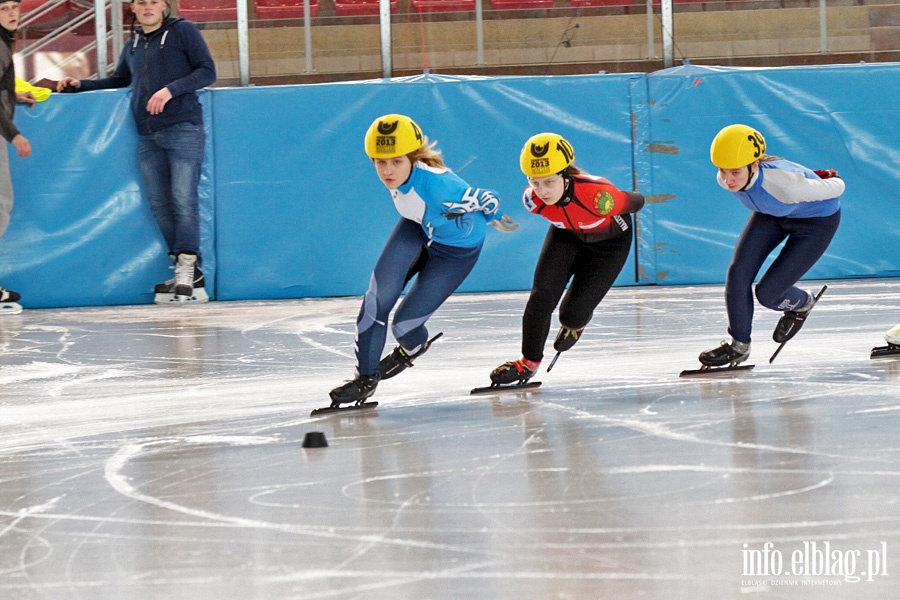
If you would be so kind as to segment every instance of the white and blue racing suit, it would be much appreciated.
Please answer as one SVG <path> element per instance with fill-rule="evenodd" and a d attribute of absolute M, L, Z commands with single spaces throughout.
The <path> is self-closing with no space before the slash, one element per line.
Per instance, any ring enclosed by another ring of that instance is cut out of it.
<path fill-rule="evenodd" d="M 453 172 L 418 162 L 413 166 L 409 179 L 391 194 L 396 208 L 401 215 L 376 264 L 357 319 L 356 355 L 358 372 L 363 375 L 372 375 L 379 372 L 379 363 L 386 341 L 388 318 L 408 281 L 417 277 L 394 314 L 391 333 L 408 354 L 416 351 L 429 339 L 425 322 L 462 283 L 475 265 L 485 238 L 486 224 L 502 217 L 497 196 L 489 190 L 472 188 Z"/>

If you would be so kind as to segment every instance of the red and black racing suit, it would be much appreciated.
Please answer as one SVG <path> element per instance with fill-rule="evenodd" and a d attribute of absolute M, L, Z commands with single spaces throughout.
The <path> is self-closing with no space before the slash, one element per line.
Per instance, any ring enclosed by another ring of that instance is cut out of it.
<path fill-rule="evenodd" d="M 535 270 L 532 290 L 524 312 L 522 351 L 524 358 L 538 362 L 542 360 L 544 346 L 550 330 L 552 313 L 563 294 L 570 279 L 571 284 L 560 306 L 559 319 L 563 326 L 572 329 L 582 329 L 590 320 L 594 310 L 609 290 L 626 262 L 631 247 L 633 224 L 631 214 L 639 211 L 644 206 L 644 196 L 639 193 L 619 190 L 606 179 L 585 174 L 573 174 L 561 200 L 554 205 L 545 204 L 529 186 L 525 191 L 523 201 L 528 211 L 542 216 L 551 222 Z"/>

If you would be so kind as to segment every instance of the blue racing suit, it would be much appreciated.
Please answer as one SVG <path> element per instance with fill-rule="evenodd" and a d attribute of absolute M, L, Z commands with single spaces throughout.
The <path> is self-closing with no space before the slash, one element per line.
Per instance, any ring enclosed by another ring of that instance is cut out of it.
<path fill-rule="evenodd" d="M 358 371 L 362 376 L 379 373 L 379 363 L 386 340 L 388 318 L 408 282 L 415 276 L 415 281 L 394 314 L 391 331 L 399 344 L 411 355 L 429 339 L 425 322 L 461 284 L 472 270 L 480 254 L 485 236 L 486 224 L 501 217 L 498 198 L 492 191 L 473 188 L 451 171 L 417 162 L 413 167 L 409 179 L 391 194 L 396 208 L 401 215 L 376 264 L 357 319 L 356 354 Z"/>
<path fill-rule="evenodd" d="M 822 179 L 812 170 L 784 159 L 763 161 L 743 190 L 733 193 L 752 213 L 736 245 L 726 279 L 725 293 L 729 324 L 728 332 L 736 341 L 750 343 L 754 307 L 752 285 L 767 257 L 778 245 L 787 240 L 778 256 L 756 284 L 756 296 L 762 305 L 773 310 L 791 311 L 804 305 L 810 295 L 795 285 L 826 251 L 840 223 L 840 204 L 838 198 L 846 189 L 843 180 L 837 177 Z M 719 184 L 727 190 L 720 171 L 717 177 Z"/>

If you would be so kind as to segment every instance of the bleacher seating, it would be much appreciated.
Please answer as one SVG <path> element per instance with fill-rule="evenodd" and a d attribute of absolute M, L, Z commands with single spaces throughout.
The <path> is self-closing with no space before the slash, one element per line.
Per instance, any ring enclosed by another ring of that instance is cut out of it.
<path fill-rule="evenodd" d="M 380 11 L 380 0 L 334 0 L 334 11 L 336 16 L 357 16 L 378 15 Z M 398 0 L 391 0 L 390 7 L 391 13 L 396 13 L 398 9 L 399 4 Z"/>
<path fill-rule="evenodd" d="M 549 9 L 554 7 L 554 0 L 491 0 L 491 8 L 498 10 L 516 10 L 539 9 Z"/>
<path fill-rule="evenodd" d="M 236 0 L 179 0 L 178 5 L 178 15 L 188 20 L 198 22 L 221 21 L 236 21 L 237 17 Z"/>
<path fill-rule="evenodd" d="M 257 18 L 265 19 L 304 18 L 304 8 L 302 0 L 255 0 L 255 7 Z M 319 17 L 320 7 L 318 0 L 310 0 L 310 17 Z"/>
<path fill-rule="evenodd" d="M 621 6 L 633 4 L 633 0 L 568 0 L 569 4 L 574 7 L 591 7 L 614 6 Z"/>
<path fill-rule="evenodd" d="M 411 6 L 414 11 L 422 13 L 431 12 L 454 12 L 475 11 L 475 0 L 411 0 Z"/>

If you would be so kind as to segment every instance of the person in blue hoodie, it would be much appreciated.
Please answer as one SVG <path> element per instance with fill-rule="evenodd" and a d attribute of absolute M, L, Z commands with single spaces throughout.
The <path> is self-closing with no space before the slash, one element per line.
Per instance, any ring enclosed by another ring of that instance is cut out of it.
<path fill-rule="evenodd" d="M 772 336 L 778 344 L 791 339 L 799 330 L 816 301 L 814 293 L 798 288 L 796 284 L 826 251 L 840 223 L 840 203 L 838 198 L 845 190 L 844 182 L 833 169 L 814 171 L 794 162 L 766 154 L 766 141 L 760 132 L 746 125 L 735 124 L 723 128 L 713 140 L 710 151 L 712 163 L 718 168 L 717 182 L 752 212 L 738 240 L 726 278 L 725 295 L 731 341 L 700 354 L 700 362 L 707 367 L 734 366 L 748 359 L 750 352 L 752 319 L 754 310 L 753 283 L 767 257 L 784 241 L 783 249 L 757 283 L 755 289 L 756 297 L 765 308 L 783 312 Z"/>
<path fill-rule="evenodd" d="M 333 408 L 345 403 L 361 403 L 373 395 L 380 380 L 396 376 L 429 348 L 429 336 L 425 323 L 466 278 L 476 263 L 482 248 L 488 223 L 503 232 L 513 231 L 519 226 L 500 211 L 500 200 L 493 191 L 472 187 L 446 167 L 440 153 L 409 116 L 389 114 L 376 119 L 367 130 L 363 144 L 380 180 L 389 191 L 400 217 L 376 264 L 358 316 L 356 328 L 356 350 L 357 370 L 354 379 L 330 391 Z M 390 353 L 380 360 L 385 344 L 389 317 L 405 286 L 414 276 L 415 281 L 394 313 L 391 330 L 399 345 Z"/>
<path fill-rule="evenodd" d="M 66 77 L 58 82 L 57 90 L 61 92 L 84 91 L 132 86 L 131 107 L 139 137 L 139 161 L 146 193 L 152 211 L 167 245 L 170 257 L 175 263 L 175 278 L 155 286 L 156 302 L 208 300 L 201 268 L 198 188 L 205 143 L 202 110 L 196 91 L 216 81 L 215 65 L 207 45 L 196 26 L 187 20 L 170 17 L 167 0 L 135 0 L 131 5 L 135 20 L 140 24 L 124 47 L 114 73 L 109 77 L 93 80 L 82 80 Z"/>

